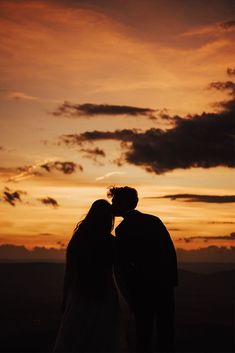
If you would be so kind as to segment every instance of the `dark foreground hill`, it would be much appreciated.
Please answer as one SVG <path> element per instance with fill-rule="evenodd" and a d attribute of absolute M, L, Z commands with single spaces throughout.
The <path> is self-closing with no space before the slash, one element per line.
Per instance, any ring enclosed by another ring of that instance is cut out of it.
<path fill-rule="evenodd" d="M 60 307 L 61 303 L 64 269 L 64 264 L 46 263 L 19 263 L 17 264 L 0 264 L 0 276 L 1 280 L 0 297 L 0 351 L 11 352 L 47 352 L 52 350 L 60 319 Z M 196 273 L 197 266 L 193 265 L 193 271 L 185 270 L 186 266 L 182 266 L 179 272 L 179 279 L 180 283 L 176 291 L 176 352 L 234 352 L 234 335 L 235 331 L 234 306 L 234 294 L 235 274 L 234 270 L 219 270 L 218 264 L 215 273 L 209 273 L 212 271 L 203 271 L 208 273 Z"/>

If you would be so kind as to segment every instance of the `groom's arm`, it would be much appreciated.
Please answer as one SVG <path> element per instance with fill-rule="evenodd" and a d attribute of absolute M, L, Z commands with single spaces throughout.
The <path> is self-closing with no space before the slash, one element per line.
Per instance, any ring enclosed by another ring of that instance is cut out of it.
<path fill-rule="evenodd" d="M 130 304 L 130 267 L 131 269 L 130 253 L 128 237 L 125 227 L 122 225 L 121 229 L 118 227 L 115 232 L 116 235 L 115 240 L 115 251 L 114 272 L 115 276 L 118 286 L 127 302 Z"/>
<path fill-rule="evenodd" d="M 118 265 L 122 268 L 125 273 L 125 268 L 126 270 L 130 267 L 131 257 L 131 249 L 130 249 L 128 229 L 126 228 L 124 224 L 121 224 L 120 226 L 116 228 L 115 232 L 116 236 L 115 238 L 116 248 L 116 261 Z"/>

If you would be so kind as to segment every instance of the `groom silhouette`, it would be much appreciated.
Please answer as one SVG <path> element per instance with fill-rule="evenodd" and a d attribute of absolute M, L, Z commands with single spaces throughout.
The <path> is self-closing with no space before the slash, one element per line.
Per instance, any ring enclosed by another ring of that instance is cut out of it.
<path fill-rule="evenodd" d="M 134 314 L 136 327 L 136 352 L 149 352 L 153 349 L 152 344 L 154 336 L 156 339 L 155 348 L 162 352 L 168 352 L 173 351 L 174 325 L 174 286 L 176 286 L 178 281 L 177 262 L 175 248 L 168 231 L 162 222 L 158 217 L 135 210 L 138 202 L 138 195 L 136 189 L 125 186 L 126 187 L 110 187 L 107 195 L 112 198 L 113 215 L 123 217 L 123 220 L 115 229 L 116 238 L 115 239 L 117 256 L 117 263 L 115 267 L 115 274 L 118 286 Z"/>

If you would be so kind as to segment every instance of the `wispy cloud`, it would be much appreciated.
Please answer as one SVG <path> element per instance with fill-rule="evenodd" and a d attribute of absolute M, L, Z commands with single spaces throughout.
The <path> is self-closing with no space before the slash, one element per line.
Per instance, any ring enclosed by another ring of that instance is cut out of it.
<path fill-rule="evenodd" d="M 41 99 L 38 97 L 29 95 L 22 92 L 11 92 L 7 94 L 8 98 L 16 100 L 33 101 L 38 101 Z"/>
<path fill-rule="evenodd" d="M 205 223 L 210 224 L 216 224 L 214 225 L 221 224 L 235 224 L 235 222 L 233 221 L 208 221 Z"/>
<path fill-rule="evenodd" d="M 46 232 L 43 232 L 38 234 L 40 236 L 50 237 L 51 236 L 55 236 L 56 234 Z"/>
<path fill-rule="evenodd" d="M 42 97 L 37 96 L 21 91 L 6 89 L 2 88 L 1 90 L 0 88 L 0 99 L 3 100 L 12 100 L 26 102 L 34 102 L 32 101 L 39 102 L 44 102 L 58 104 L 62 101 L 61 100 Z"/>
<path fill-rule="evenodd" d="M 120 171 L 112 171 L 114 172 L 109 172 L 102 176 L 96 178 L 96 180 L 102 180 L 112 177 L 110 176 L 119 175 L 123 175 L 127 173 L 123 171 L 122 172 Z"/>
<path fill-rule="evenodd" d="M 79 164 L 69 161 L 59 161 L 55 159 L 57 158 L 50 158 L 43 161 L 39 161 L 32 165 L 28 166 L 18 167 L 18 173 L 12 176 L 8 179 L 8 182 L 16 182 L 30 178 L 34 176 L 43 176 L 42 170 L 43 172 L 43 170 L 48 172 L 59 171 L 65 174 L 71 174 L 77 171 L 83 172 L 83 167 Z"/>
<path fill-rule="evenodd" d="M 203 26 L 200 26 L 196 28 L 188 30 L 180 35 L 184 37 L 197 36 L 205 36 L 212 35 L 218 37 L 216 36 L 221 35 L 227 32 L 233 31 L 235 28 L 235 20 L 229 20 L 231 21 L 219 22 Z"/>
<path fill-rule="evenodd" d="M 39 171 L 42 163 L 47 163 L 48 160 L 44 160 L 46 161 L 39 161 L 32 165 L 28 166 L 22 166 L 17 168 L 18 172 L 14 175 L 9 178 L 8 181 L 9 182 L 16 182 L 30 178 L 34 176 L 40 176 L 43 174 Z"/>

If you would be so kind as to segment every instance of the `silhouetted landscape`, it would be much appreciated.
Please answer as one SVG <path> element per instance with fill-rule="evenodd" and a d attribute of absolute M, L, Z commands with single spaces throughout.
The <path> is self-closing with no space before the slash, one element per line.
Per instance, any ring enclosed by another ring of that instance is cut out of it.
<path fill-rule="evenodd" d="M 60 311 L 65 263 L 1 263 L 0 267 L 1 285 L 0 300 L 1 310 L 0 328 L 1 332 L 0 345 L 0 350 L 7 352 L 29 352 L 52 351 L 60 320 Z M 175 348 L 176 352 L 234 352 L 234 277 L 234 265 L 230 264 L 202 263 L 179 263 L 179 285 L 176 290 L 176 331 Z M 129 317 L 130 327 L 133 322 Z M 131 326 L 130 332 L 134 330 Z"/>

